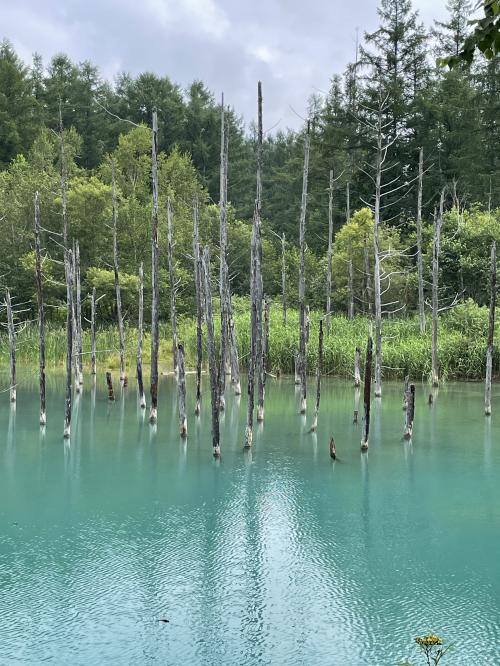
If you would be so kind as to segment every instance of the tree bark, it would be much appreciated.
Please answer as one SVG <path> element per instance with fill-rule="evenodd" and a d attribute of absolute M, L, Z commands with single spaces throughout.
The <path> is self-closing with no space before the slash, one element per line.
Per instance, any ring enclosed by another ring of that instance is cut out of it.
<path fill-rule="evenodd" d="M 7 288 L 6 293 L 7 321 L 10 359 L 10 401 L 14 403 L 17 398 L 16 361 L 16 337 L 10 293 Z"/>
<path fill-rule="evenodd" d="M 407 410 L 408 408 L 408 403 L 409 383 L 409 377 L 410 376 L 406 375 L 404 381 L 403 403 L 403 410 Z"/>
<path fill-rule="evenodd" d="M 177 351 L 178 353 L 177 334 L 176 296 L 176 276 L 173 252 L 173 217 L 170 196 L 167 200 L 167 256 L 169 277 L 170 295 L 170 317 L 172 340 L 172 354 L 174 371 L 177 376 L 178 366 Z"/>
<path fill-rule="evenodd" d="M 187 425 L 186 402 L 186 388 L 185 375 L 184 352 L 184 347 L 182 343 L 179 343 L 177 351 L 178 369 L 178 393 L 179 415 L 179 421 L 180 435 L 184 440 L 187 436 Z"/>
<path fill-rule="evenodd" d="M 333 170 L 330 170 L 329 177 L 329 194 L 328 217 L 328 238 L 327 261 L 327 283 L 326 288 L 327 292 L 326 307 L 326 332 L 328 336 L 330 334 L 331 318 L 331 296 L 332 274 L 332 253 L 333 231 Z"/>
<path fill-rule="evenodd" d="M 486 357 L 485 395 L 485 415 L 490 416 L 492 411 L 491 406 L 491 391 L 492 373 L 493 349 L 495 322 L 496 301 L 497 289 L 496 254 L 496 243 L 494 240 L 491 247 L 490 276 L 490 298 L 489 321 Z"/>
<path fill-rule="evenodd" d="M 38 192 L 35 192 L 34 205 L 35 213 L 34 217 L 35 235 L 35 272 L 37 293 L 38 313 L 39 349 L 39 383 L 40 405 L 40 426 L 46 426 L 46 387 L 45 366 L 46 362 L 45 357 L 45 321 L 43 291 L 41 251 L 40 228 L 40 218 L 39 197 Z"/>
<path fill-rule="evenodd" d="M 320 319 L 319 324 L 318 353 L 318 358 L 316 376 L 316 401 L 313 420 L 310 431 L 315 432 L 317 428 L 317 423 L 320 403 L 321 391 L 321 378 L 323 362 L 323 319 Z"/>
<path fill-rule="evenodd" d="M 426 322 L 425 317 L 425 307 L 423 279 L 423 267 L 422 244 L 422 204 L 423 182 L 423 148 L 419 149 L 419 170 L 418 183 L 417 206 L 416 235 L 417 233 L 417 259 L 418 281 L 418 292 L 419 312 L 420 334 L 425 333 Z"/>
<path fill-rule="evenodd" d="M 299 272 L 299 316 L 300 320 L 299 343 L 299 360 L 302 394 L 300 408 L 300 413 L 305 413 L 307 408 L 306 363 L 306 317 L 305 294 L 305 226 L 307 207 L 308 173 L 309 165 L 310 135 L 310 125 L 308 120 L 305 139 L 302 192 L 301 207 L 299 225 L 299 243 L 300 249 Z"/>
<path fill-rule="evenodd" d="M 197 350 L 196 371 L 196 392 L 195 415 L 199 415 L 201 410 L 201 387 L 202 365 L 202 317 L 203 319 L 202 296 L 203 289 L 202 280 L 202 271 L 199 238 L 198 199 L 196 196 L 193 203 L 193 249 L 194 265 L 195 287 L 196 313 Z"/>
<path fill-rule="evenodd" d="M 438 356 L 438 320 L 439 316 L 438 312 L 439 306 L 439 269 L 440 239 L 443 220 L 444 200 L 444 188 L 441 193 L 439 209 L 438 215 L 435 215 L 433 229 L 433 251 L 432 274 L 433 278 L 432 289 L 432 359 L 431 380 L 432 386 L 437 387 L 439 383 Z"/>
<path fill-rule="evenodd" d="M 412 437 L 414 417 L 415 395 L 415 385 L 411 384 L 407 392 L 407 400 L 406 421 L 404 434 L 404 438 L 408 440 Z"/>
<path fill-rule="evenodd" d="M 144 301 L 144 280 L 143 263 L 141 262 L 139 269 L 139 292 L 138 315 L 138 335 L 137 348 L 136 369 L 140 409 L 146 409 L 146 401 L 144 389 L 142 366 L 143 333 Z"/>
<path fill-rule="evenodd" d="M 126 375 L 125 354 L 125 337 L 122 310 L 121 293 L 119 278 L 118 251 L 117 236 L 117 223 L 118 215 L 116 189 L 115 166 L 115 162 L 113 159 L 111 163 L 112 171 L 112 211 L 113 233 L 113 256 L 114 282 L 117 314 L 119 335 L 120 376 L 120 381 L 124 383 Z"/>
<path fill-rule="evenodd" d="M 364 382 L 364 421 L 363 434 L 361 442 L 361 450 L 365 451 L 368 449 L 369 441 L 370 412 L 371 400 L 371 383 L 373 344 L 372 338 L 370 335 L 368 339 L 365 363 Z"/>
<path fill-rule="evenodd" d="M 158 358 L 159 336 L 159 255 L 158 232 L 158 173 L 157 169 L 158 141 L 158 126 L 156 108 L 153 112 L 152 123 L 152 195 L 153 199 L 152 216 L 152 315 L 151 338 L 151 398 L 150 421 L 154 424 L 157 420 L 158 380 Z"/>
<path fill-rule="evenodd" d="M 72 270 L 73 259 L 71 250 L 65 248 L 65 255 L 66 295 L 67 314 L 66 323 L 67 350 L 66 355 L 66 381 L 65 404 L 65 413 L 63 435 L 65 439 L 70 438 L 72 403 L 72 380 L 73 348 L 73 289 L 72 285 L 73 281 Z"/>
<path fill-rule="evenodd" d="M 235 395 L 241 395 L 241 387 L 239 367 L 239 359 L 236 334 L 235 329 L 235 325 L 232 310 L 231 296 L 229 293 L 229 302 L 228 300 L 229 307 L 228 311 L 229 319 L 229 333 L 230 355 L 231 377 L 231 381 L 233 385 Z"/>
<path fill-rule="evenodd" d="M 350 202 L 350 184 L 348 181 L 346 184 L 346 223 L 349 223 L 351 217 Z"/>
<path fill-rule="evenodd" d="M 211 397 L 212 431 L 212 439 L 213 453 L 214 457 L 220 457 L 220 440 L 219 417 L 218 374 L 217 362 L 215 350 L 215 343 L 212 300 L 210 280 L 210 257 L 208 245 L 204 249 L 202 261 L 205 303 L 205 316 L 207 331 L 207 342 L 208 360 L 210 381 Z"/>
<path fill-rule="evenodd" d="M 360 387 L 361 384 L 360 367 L 361 352 L 358 346 L 355 348 L 354 363 L 354 387 Z"/>
<path fill-rule="evenodd" d="M 91 372 L 92 376 L 96 376 L 96 289 L 94 286 L 92 291 L 91 312 Z"/>
<path fill-rule="evenodd" d="M 228 298 L 229 290 L 227 264 L 227 235 L 226 220 L 227 212 L 226 189 L 227 185 L 226 172 L 227 162 L 226 151 L 227 145 L 226 141 L 224 96 L 222 95 L 221 103 L 220 156 L 220 180 L 219 203 L 219 288 L 220 310 L 220 361 L 221 367 L 219 371 L 219 406 L 220 410 L 225 410 L 225 395 L 228 349 L 229 351 L 228 340 L 229 321 L 228 312 Z"/>

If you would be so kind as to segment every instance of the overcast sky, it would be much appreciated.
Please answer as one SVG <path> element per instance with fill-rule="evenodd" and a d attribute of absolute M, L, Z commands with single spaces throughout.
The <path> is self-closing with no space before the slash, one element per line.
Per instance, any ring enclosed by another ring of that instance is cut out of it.
<path fill-rule="evenodd" d="M 218 96 L 224 90 L 226 100 L 249 122 L 255 115 L 256 80 L 261 79 L 263 83 L 265 126 L 295 127 L 301 122 L 291 109 L 304 116 L 309 95 L 327 90 L 332 74 L 344 72 L 345 64 L 354 58 L 356 32 L 372 31 L 377 25 L 377 0 L 84 0 L 0 0 L 0 35 L 9 38 L 24 61 L 29 64 L 33 51 L 41 53 L 46 63 L 55 53 L 63 51 L 76 61 L 89 60 L 98 65 L 102 76 L 111 80 L 120 70 L 135 74 L 147 70 L 169 77 L 185 88 L 193 79 L 200 79 Z M 445 0 L 413 0 L 426 26 L 446 16 Z"/>

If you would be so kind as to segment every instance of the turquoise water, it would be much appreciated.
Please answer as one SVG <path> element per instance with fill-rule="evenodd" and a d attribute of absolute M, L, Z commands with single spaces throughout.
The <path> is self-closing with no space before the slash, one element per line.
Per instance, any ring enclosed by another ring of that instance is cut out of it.
<path fill-rule="evenodd" d="M 242 452 L 246 404 L 229 393 L 221 430 L 222 458 L 219 464 L 211 456 L 209 401 L 206 397 L 200 420 L 190 415 L 188 443 L 183 445 L 177 435 L 176 388 L 170 377 L 161 379 L 158 429 L 152 429 L 137 409 L 134 384 L 110 406 L 101 376 L 94 392 L 88 382 L 74 409 L 73 434 L 69 446 L 62 440 L 63 392 L 58 379 L 49 384 L 47 433 L 39 433 L 37 387 L 20 381 L 17 408 L 11 409 L 5 392 L 0 407 L 0 664 L 119 665 L 123 664 L 286 665 L 390 665 L 415 655 L 412 637 L 431 630 L 455 645 L 446 664 L 500 665 L 500 387 L 495 389 L 493 420 L 482 417 L 482 385 L 451 384 L 441 389 L 432 408 L 427 405 L 428 388 L 418 385 L 413 444 L 402 442 L 401 386 L 386 383 L 382 402 L 374 402 L 369 453 L 359 453 L 360 427 L 352 424 L 354 392 L 348 383 L 332 380 L 324 383 L 317 437 L 307 433 L 291 380 L 269 381 L 265 427 L 256 427 L 253 452 Z M 339 460 L 333 464 L 328 453 L 329 435 L 335 435 Z M 193 382 L 188 378 L 189 414 L 193 411 Z"/>

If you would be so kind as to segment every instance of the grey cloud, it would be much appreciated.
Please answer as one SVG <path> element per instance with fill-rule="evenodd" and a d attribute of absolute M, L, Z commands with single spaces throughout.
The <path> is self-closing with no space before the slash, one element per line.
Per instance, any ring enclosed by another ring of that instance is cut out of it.
<path fill-rule="evenodd" d="M 261 79 L 264 87 L 266 128 L 275 125 L 297 127 L 301 122 L 291 108 L 304 117 L 308 98 L 312 93 L 327 90 L 332 74 L 343 72 L 347 63 L 353 58 L 356 31 L 373 30 L 377 24 L 375 0 L 344 1 L 298 0 L 160 0 L 86 0 L 68 0 L 64 3 L 54 0 L 19 0 L 14 4 L 1 0 L 3 5 L 1 33 L 13 42 L 23 59 L 29 61 L 33 51 L 41 52 L 46 62 L 57 51 L 63 51 L 76 61 L 91 60 L 99 66 L 104 77 L 111 78 L 121 70 L 136 74 L 146 69 L 167 76 L 185 88 L 193 79 L 202 79 L 217 97 L 223 89 L 227 100 L 249 123 L 254 119 L 256 80 Z M 427 24 L 446 15 L 444 0 L 438 4 L 433 0 L 417 0 L 414 4 Z"/>

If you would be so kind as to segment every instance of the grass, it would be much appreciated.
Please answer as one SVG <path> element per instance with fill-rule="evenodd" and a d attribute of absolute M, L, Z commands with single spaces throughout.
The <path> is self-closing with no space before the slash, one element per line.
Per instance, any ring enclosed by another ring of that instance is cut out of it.
<path fill-rule="evenodd" d="M 441 379 L 459 379 L 478 380 L 484 376 L 487 317 L 485 309 L 465 304 L 461 311 L 441 317 L 439 335 L 439 359 Z M 430 324 L 425 335 L 420 336 L 418 318 L 386 319 L 383 325 L 383 352 L 384 378 L 402 378 L 406 372 L 415 380 L 425 379 L 430 375 L 431 354 L 431 339 Z M 350 321 L 343 316 L 332 316 L 330 335 L 324 337 L 324 373 L 347 377 L 352 375 L 354 351 L 358 345 L 364 353 L 368 328 L 368 319 L 360 316 Z M 291 309 L 287 315 L 287 325 L 283 326 L 280 305 L 276 304 L 271 307 L 269 351 L 269 369 L 292 374 L 294 354 L 298 346 L 298 312 Z M 118 332 L 115 327 L 98 329 L 97 336 L 98 364 L 101 368 L 117 369 L 119 365 L 118 350 Z M 34 365 L 38 364 L 38 331 L 36 325 L 31 325 L 19 331 L 17 338 L 17 359 L 19 364 Z M 65 362 L 66 346 L 64 326 L 48 326 L 46 334 L 47 368 L 62 366 Z M 241 364 L 245 368 L 249 350 L 249 315 L 244 303 L 240 301 L 235 310 L 235 319 Z M 178 338 L 184 341 L 188 368 L 194 366 L 196 349 L 196 328 L 194 320 L 185 317 L 179 321 Z M 318 351 L 318 333 L 320 313 L 312 312 L 311 316 L 310 339 L 307 356 L 309 372 L 314 372 Z M 170 333 L 167 325 L 162 323 L 160 333 L 160 371 L 172 370 Z M 129 368 L 135 367 L 137 331 L 129 327 L 126 331 L 127 364 Z M 0 364 L 8 365 L 8 341 L 4 332 L 0 336 Z M 90 334 L 86 329 L 83 341 L 85 365 L 90 365 Z M 150 335 L 145 333 L 143 360 L 146 369 L 150 359 Z M 500 363 L 500 341 L 496 340 L 494 351 L 494 372 L 498 374 Z"/>

